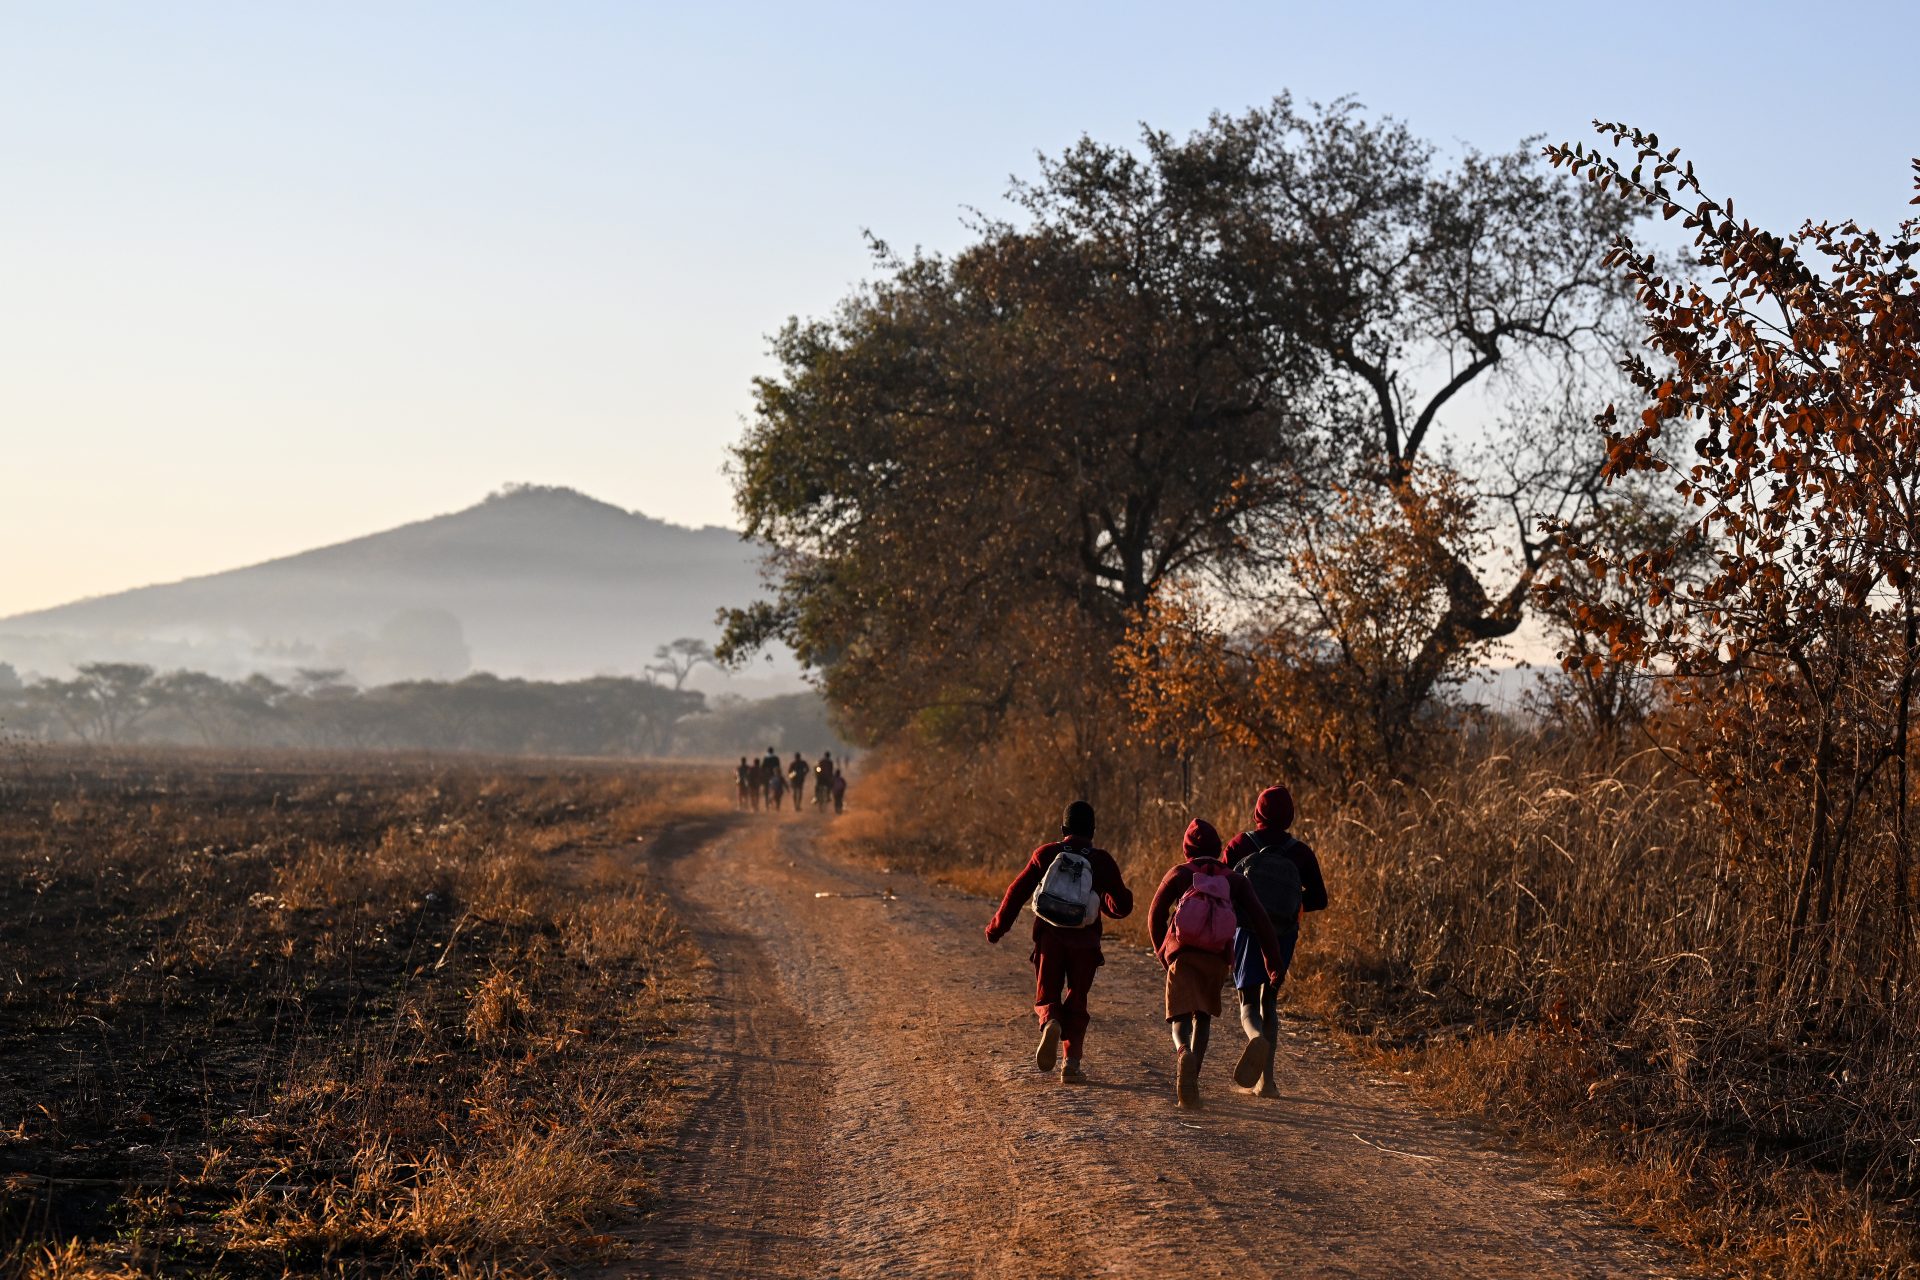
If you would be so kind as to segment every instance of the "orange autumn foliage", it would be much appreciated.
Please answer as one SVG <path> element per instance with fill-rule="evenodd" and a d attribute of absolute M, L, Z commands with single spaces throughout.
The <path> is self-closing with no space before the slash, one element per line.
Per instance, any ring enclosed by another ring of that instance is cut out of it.
<path fill-rule="evenodd" d="M 1579 622 L 1604 644 L 1578 661 L 1634 665 L 1675 675 L 1674 737 L 1757 847 L 1798 861 L 1775 983 L 1821 1023 L 1834 1026 L 1870 987 L 1889 993 L 1908 980 L 1913 938 L 1909 772 L 1914 691 L 1920 664 L 1920 310 L 1920 220 L 1907 219 L 1888 237 L 1852 222 L 1807 224 L 1783 237 L 1736 218 L 1732 202 L 1708 196 L 1692 167 L 1653 135 L 1613 123 L 1595 126 L 1630 162 L 1576 144 L 1548 148 L 1550 160 L 1606 190 L 1622 193 L 1693 231 L 1694 272 L 1674 273 L 1624 238 L 1609 256 L 1635 287 L 1649 354 L 1623 366 L 1646 401 L 1636 414 L 1604 413 L 1609 477 L 1666 476 L 1694 515 L 1678 532 L 1704 541 L 1713 552 L 1703 573 L 1676 575 L 1677 540 L 1623 555 L 1562 528 L 1563 548 L 1649 609 L 1582 605 Z"/>
<path fill-rule="evenodd" d="M 1116 654 L 1132 708 L 1145 735 L 1184 756 L 1208 747 L 1250 751 L 1295 772 L 1355 774 L 1402 764 L 1416 733 L 1435 713 L 1432 692 L 1462 679 L 1485 646 L 1456 642 L 1459 631 L 1443 623 L 1456 604 L 1449 591 L 1460 566 L 1485 553 L 1472 494 L 1456 474 L 1436 466 L 1423 466 L 1391 485 L 1343 490 L 1318 528 L 1303 530 L 1287 558 L 1285 576 L 1262 607 L 1231 625 L 1222 608 L 1190 583 L 1162 592 L 1151 602 Z"/>

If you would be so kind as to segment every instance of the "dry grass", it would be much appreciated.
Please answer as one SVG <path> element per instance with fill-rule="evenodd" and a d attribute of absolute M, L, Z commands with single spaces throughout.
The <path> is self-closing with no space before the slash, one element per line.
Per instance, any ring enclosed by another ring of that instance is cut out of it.
<path fill-rule="evenodd" d="M 541 1274 L 563 1260 L 606 1252 L 609 1228 L 646 1195 L 645 1144 L 670 1122 L 654 1047 L 666 1033 L 693 957 L 662 905 L 637 885 L 628 849 L 673 820 L 720 810 L 701 770 L 358 761 L 245 763 L 174 755 L 112 759 L 40 754 L 9 770 L 0 789 L 0 882 L 8 923 L 0 949 L 0 1177 L 8 1188 L 0 1269 L 48 1277 L 194 1272 L 233 1275 Z"/>
<path fill-rule="evenodd" d="M 1779 923 L 1791 890 L 1789 862 L 1741 855 L 1710 797 L 1651 753 L 1614 763 L 1520 742 L 1482 756 L 1429 785 L 1352 793 L 1322 828 L 1329 873 L 1348 901 L 1305 971 L 1295 999 L 1350 1035 L 1356 1049 L 1413 1073 L 1438 1100 L 1489 1117 L 1570 1157 L 1586 1185 L 1712 1260 L 1746 1273 L 1791 1276 L 1911 1274 L 1920 1269 L 1913 1134 L 1920 1115 L 1920 1028 L 1897 996 L 1851 1036 L 1823 1030 L 1777 991 Z"/>
<path fill-rule="evenodd" d="M 1919 1275 L 1920 1031 L 1911 994 L 1895 991 L 1869 1004 L 1876 1016 L 1822 1032 L 1777 997 L 1778 917 L 1790 888 L 1788 863 L 1742 854 L 1710 798 L 1652 754 L 1623 760 L 1525 737 L 1467 742 L 1422 785 L 1386 784 L 1331 793 L 1296 786 L 1300 834 L 1320 852 L 1335 907 L 1308 922 L 1288 999 L 1295 1013 L 1315 1017 L 1376 1067 L 1403 1072 L 1438 1105 L 1481 1116 L 1565 1158 L 1570 1176 L 1721 1268 L 1780 1277 Z M 978 758 L 932 754 L 867 760 L 861 815 L 838 824 L 832 836 L 850 848 L 996 897 L 1033 844 L 1052 837 L 1063 800 L 1087 792 L 1101 809 L 1101 840 L 1119 859 L 1143 908 L 1114 932 L 1136 943 L 1144 933 L 1144 897 L 1179 854 L 1179 834 L 1191 816 L 1211 817 L 1225 834 L 1240 827 L 1265 776 L 1236 761 L 1195 772 L 1190 802 L 1179 801 L 1182 778 L 1121 750 L 1100 774 L 1038 730 Z"/>

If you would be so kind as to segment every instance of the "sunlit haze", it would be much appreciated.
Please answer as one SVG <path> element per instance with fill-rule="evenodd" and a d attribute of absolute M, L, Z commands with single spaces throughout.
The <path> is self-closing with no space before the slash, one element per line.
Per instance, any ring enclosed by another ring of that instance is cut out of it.
<path fill-rule="evenodd" d="M 1288 89 L 1313 100 L 1351 94 L 1445 145 L 1510 146 L 1523 136 L 1584 137 L 1595 115 L 1656 128 L 1752 218 L 1780 226 L 1807 216 L 1851 215 L 1888 226 L 1906 211 L 1916 101 L 1899 54 L 1910 44 L 1907 16 L 1891 5 L 1837 10 L 1816 40 L 1798 11 L 1736 6 L 1360 5 L 403 5 L 67 4 L 0 10 L 0 415 L 6 448 L 0 474 L 0 615 L 248 563 L 466 506 L 508 481 L 560 484 L 681 524 L 733 522 L 723 460 L 766 364 L 764 337 L 792 313 L 821 313 L 867 272 L 863 227 L 899 246 L 955 246 L 967 205 L 993 207 L 1008 178 L 1081 134 L 1129 138 L 1142 120 L 1178 133 Z"/>

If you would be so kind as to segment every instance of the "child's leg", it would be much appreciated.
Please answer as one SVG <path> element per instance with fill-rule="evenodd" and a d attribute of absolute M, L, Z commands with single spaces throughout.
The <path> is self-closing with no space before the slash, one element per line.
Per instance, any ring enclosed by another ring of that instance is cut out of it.
<path fill-rule="evenodd" d="M 1245 1088 L 1254 1088 L 1268 1067 L 1272 1043 L 1272 1025 L 1263 1018 L 1263 1009 L 1267 1007 L 1267 993 L 1272 989 L 1271 984 L 1262 983 L 1237 988 L 1239 1020 L 1247 1040 L 1232 1073 L 1235 1084 Z"/>
<path fill-rule="evenodd" d="M 1064 1027 L 1063 1013 L 1064 1009 L 1063 992 L 1068 970 L 1067 958 L 1059 950 L 1037 943 L 1033 959 L 1036 971 L 1035 1015 L 1042 1024 L 1051 1021 L 1062 1021 Z"/>
<path fill-rule="evenodd" d="M 1041 1027 L 1041 1036 L 1034 1053 L 1035 1068 L 1042 1071 L 1051 1071 L 1055 1065 L 1062 1032 L 1064 1028 L 1062 991 L 1067 971 L 1067 957 L 1060 949 L 1037 941 L 1033 956 L 1036 972 L 1035 1012 Z"/>
<path fill-rule="evenodd" d="M 1063 1052 L 1068 1062 L 1077 1062 L 1081 1057 L 1090 1020 L 1089 1005 L 1090 987 L 1098 970 L 1099 952 L 1092 948 L 1081 948 L 1067 955 L 1065 967 L 1066 983 L 1065 997 L 1060 1006 Z"/>
<path fill-rule="evenodd" d="M 1280 1097 L 1275 1078 L 1275 1061 L 1277 1053 L 1277 999 L 1279 992 L 1278 984 L 1264 984 L 1261 994 L 1260 1009 L 1267 1031 L 1265 1041 L 1266 1049 L 1260 1075 L 1254 1086 L 1256 1094 L 1265 1097 Z"/>
<path fill-rule="evenodd" d="M 1169 1019 L 1176 1051 L 1176 1099 L 1180 1107 L 1189 1109 L 1200 1106 L 1197 1086 L 1198 1074 L 1209 1036 L 1210 1016 L 1204 1013 L 1197 1012 L 1175 1016 Z"/>
<path fill-rule="evenodd" d="M 1249 1040 L 1255 1039 L 1266 1033 L 1266 1027 L 1262 1020 L 1263 993 L 1266 983 L 1253 987 L 1237 989 L 1240 1021 L 1244 1032 Z"/>
<path fill-rule="evenodd" d="M 1180 1015 L 1169 1020 L 1176 1050 L 1192 1054 L 1196 1057 L 1203 1057 L 1210 1041 L 1211 1016 L 1201 1011 L 1191 1014 Z"/>

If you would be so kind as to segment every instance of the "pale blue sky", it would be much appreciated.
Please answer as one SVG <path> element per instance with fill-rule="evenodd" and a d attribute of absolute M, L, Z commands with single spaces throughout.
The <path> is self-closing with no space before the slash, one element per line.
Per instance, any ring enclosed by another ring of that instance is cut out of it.
<path fill-rule="evenodd" d="M 402 3 L 0 3 L 0 564 L 0 614 L 249 562 L 469 504 L 505 481 L 554 482 L 685 524 L 732 521 L 721 463 L 765 362 L 763 338 L 790 314 L 822 312 L 866 272 L 863 226 L 900 246 L 958 244 L 963 205 L 993 206 L 1008 177 L 1081 134 L 1130 139 L 1142 120 L 1179 132 L 1287 89 L 1311 99 L 1350 93 L 1441 142 L 1502 148 L 1531 133 L 1585 137 L 1589 117 L 1623 118 L 1660 131 L 1757 220 L 1848 214 L 1890 225 L 1905 213 L 1920 105 L 1911 74 L 1912 11 L 1898 5 L 1824 7 L 1817 31 L 1803 9 L 1759 4 L 1214 4 L 722 5 Z"/>

